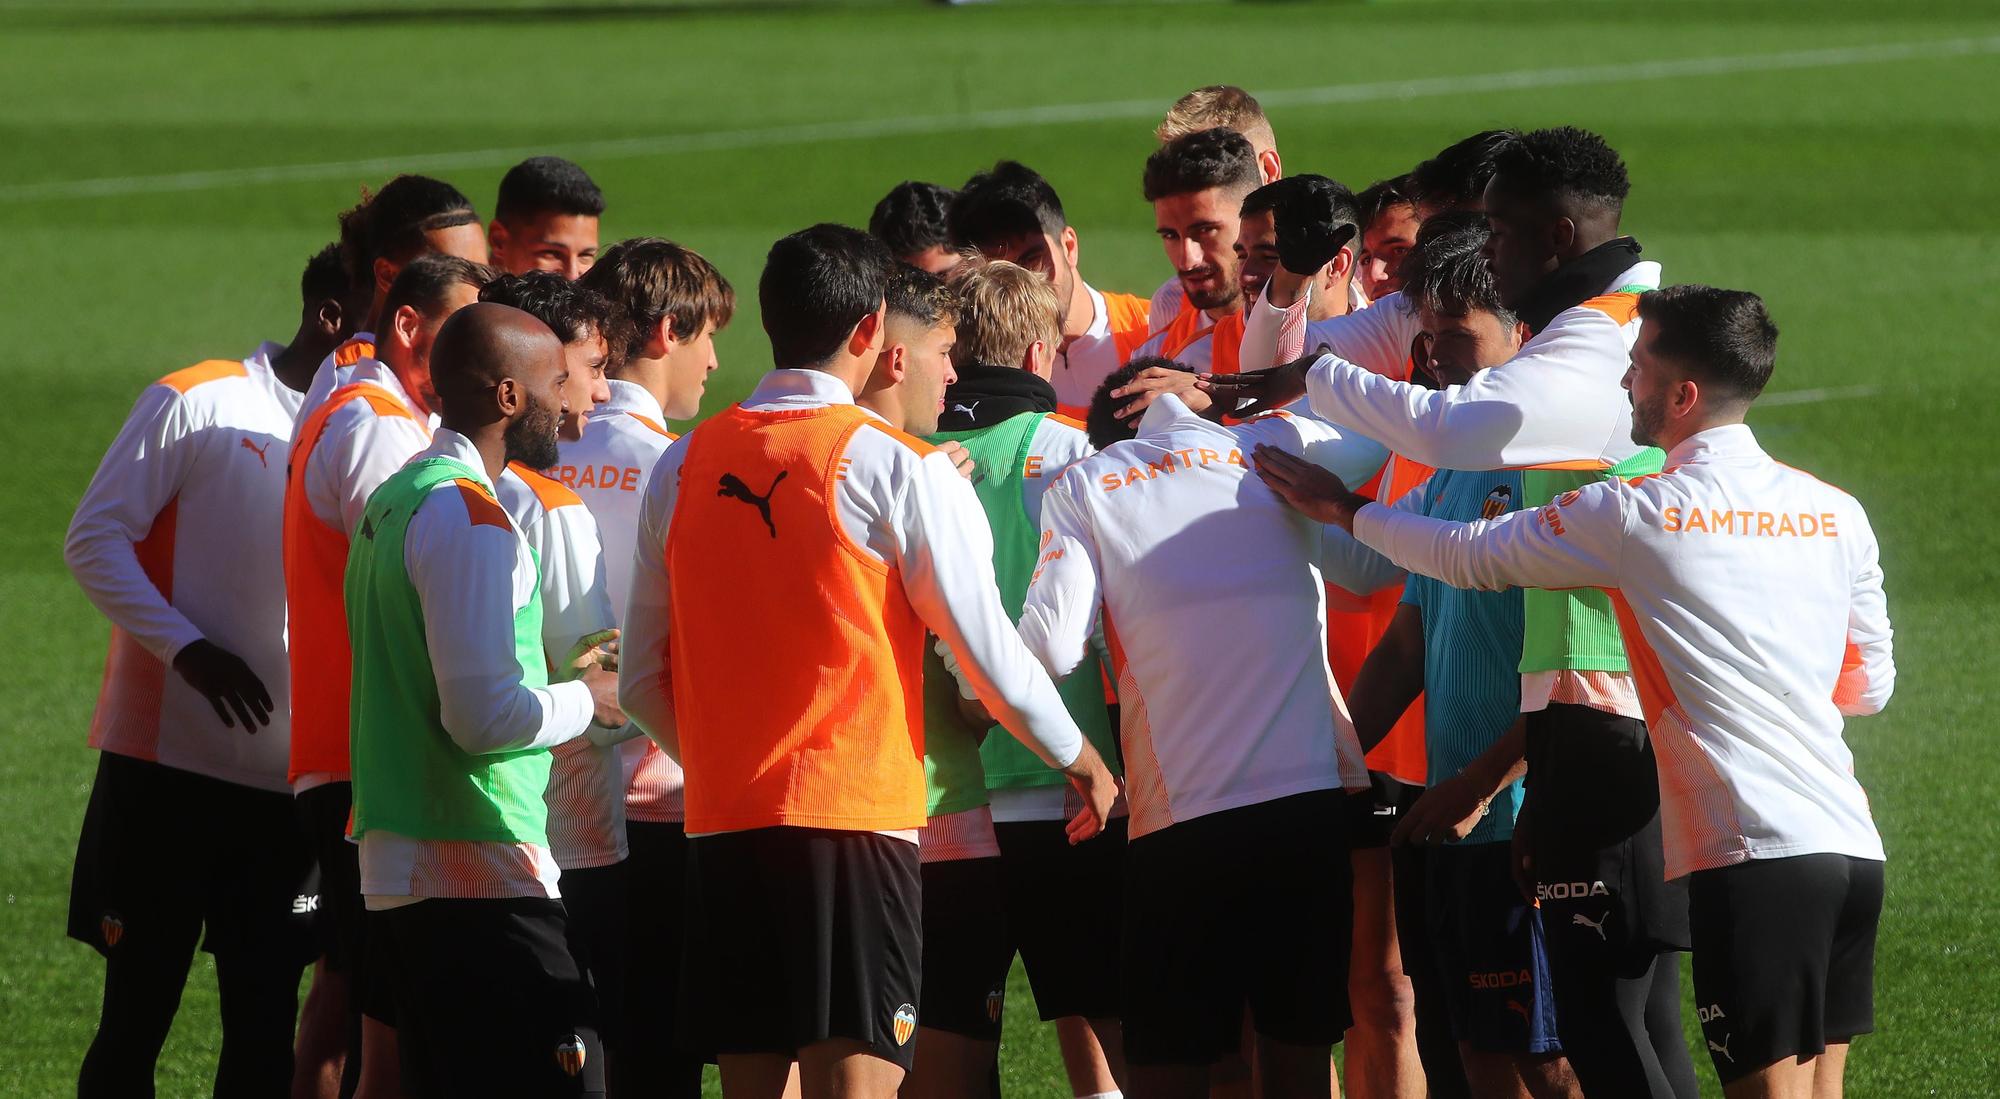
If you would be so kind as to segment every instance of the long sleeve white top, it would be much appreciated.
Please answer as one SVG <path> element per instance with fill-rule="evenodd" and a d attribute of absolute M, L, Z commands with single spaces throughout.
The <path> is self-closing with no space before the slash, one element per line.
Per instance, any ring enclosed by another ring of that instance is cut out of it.
<path fill-rule="evenodd" d="M 604 557 L 595 520 L 578 495 L 548 476 L 515 464 L 504 470 L 496 486 L 498 498 L 537 556 L 543 612 L 542 645 L 554 679 L 568 676 L 564 661 L 582 638 L 616 626 L 604 581 Z M 625 781 L 618 742 L 641 735 L 627 723 L 614 731 L 592 724 L 586 735 L 554 748 L 547 797 L 549 846 L 559 866 L 565 869 L 610 865 L 622 860 L 628 852 L 624 819 Z"/>
<path fill-rule="evenodd" d="M 1355 516 L 1354 535 L 1414 571 L 1467 588 L 1595 586 L 1613 591 L 1659 763 L 1667 877 L 1754 859 L 1826 852 L 1880 860 L 1884 852 L 1843 736 L 1843 714 L 1876 713 L 1893 691 L 1895 669 L 1877 545 L 1866 515 L 1855 498 L 1766 456 L 1746 425 L 1704 430 L 1673 448 L 1662 476 L 1591 484 L 1539 509 L 1516 512 L 1490 522 L 1456 524 L 1367 504 Z"/>
<path fill-rule="evenodd" d="M 110 652 L 88 742 L 94 747 L 248 786 L 283 791 L 289 750 L 289 683 L 281 542 L 287 452 L 301 396 L 278 380 L 269 364 L 281 345 L 266 343 L 244 360 L 214 360 L 165 376 L 142 392 L 78 503 L 64 543 L 65 562 L 88 598 L 113 624 Z M 208 701 L 170 670 L 173 660 L 189 643 L 205 639 L 246 661 L 276 704 L 268 727 L 255 731 L 225 727 Z"/>
<path fill-rule="evenodd" d="M 1260 443 L 1278 446 L 1350 478 L 1364 477 L 1383 461 L 1379 445 L 1309 419 L 1278 413 L 1227 428 L 1196 416 L 1174 395 L 1157 399 L 1142 417 L 1138 434 L 1072 466 L 1042 498 L 1043 555 L 1029 590 L 1019 629 L 1031 652 L 1059 679 L 1081 663 L 1101 612 L 1116 661 L 1132 836 L 1139 836 L 1197 816 L 1312 790 L 1367 785 L 1361 748 L 1327 665 L 1324 585 L 1318 568 L 1323 528 L 1283 505 L 1251 470 L 1246 456 Z M 1226 660 L 1227 674 L 1215 674 L 1218 654 Z"/>
<path fill-rule="evenodd" d="M 1591 461 L 1607 468 L 1638 450 L 1630 438 L 1630 405 L 1621 383 L 1639 327 L 1634 293 L 1611 293 L 1624 288 L 1658 286 L 1660 265 L 1643 260 L 1612 281 L 1604 295 L 1561 312 L 1504 364 L 1476 373 L 1466 384 L 1435 390 L 1389 377 L 1336 351 L 1315 363 L 1307 375 L 1308 399 L 1314 414 L 1383 442 L 1394 452 L 1435 468 L 1478 470 Z M 1409 312 L 1384 301 L 1354 317 Z M 1309 331 L 1307 347 L 1317 346 L 1316 337 Z"/>
<path fill-rule="evenodd" d="M 531 688 L 523 680 L 515 647 L 515 618 L 537 593 L 540 581 L 533 554 L 521 532 L 493 501 L 483 501 L 500 519 L 474 508 L 456 485 L 447 481 L 431 491 L 409 519 L 404 542 L 404 569 L 422 607 L 427 653 L 438 692 L 440 725 L 460 749 L 473 755 L 555 748 L 583 735 L 593 716 L 594 704 L 587 686 L 576 681 Z M 360 840 L 363 890 L 376 908 L 420 897 L 557 896 L 558 870 L 545 845 L 424 839 L 371 828 Z M 492 492 L 481 456 L 465 436 L 440 428 L 430 446 L 411 460 L 445 456 L 464 466 L 469 477 Z"/>

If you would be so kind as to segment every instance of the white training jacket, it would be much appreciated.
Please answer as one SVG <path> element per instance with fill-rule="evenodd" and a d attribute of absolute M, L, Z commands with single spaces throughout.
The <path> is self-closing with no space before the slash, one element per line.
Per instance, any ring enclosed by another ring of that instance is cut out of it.
<path fill-rule="evenodd" d="M 1054 767 L 1068 767 L 1083 750 L 1084 740 L 1048 676 L 1025 649 L 999 597 L 992 567 L 993 547 L 987 520 L 971 485 L 940 450 L 918 451 L 888 429 L 856 431 L 845 445 L 846 475 L 833 482 L 834 510 L 850 541 L 898 577 L 909 602 L 928 629 L 955 652 L 962 672 L 997 721 Z M 687 447 L 684 439 L 671 446 L 655 468 L 643 501 L 621 652 L 621 703 L 628 716 L 656 739 L 671 743 L 675 737 L 668 663 L 670 584 L 664 548 L 679 488 L 679 469 Z M 799 410 L 854 403 L 848 387 L 833 375 L 810 369 L 779 369 L 766 374 L 742 405 L 751 410 Z"/>
<path fill-rule="evenodd" d="M 1308 372 L 1308 400 L 1316 415 L 1379 440 L 1394 452 L 1435 468 L 1480 470 L 1588 461 L 1607 467 L 1637 452 L 1630 436 L 1630 404 L 1621 384 L 1639 328 L 1635 294 L 1612 292 L 1629 287 L 1653 288 L 1659 285 L 1660 264 L 1643 260 L 1610 282 L 1603 294 L 1561 312 L 1504 364 L 1479 372 L 1463 385 L 1434 390 L 1392 379 L 1337 354 L 1320 358 Z M 1380 305 L 1353 316 L 1408 314 L 1388 296 Z M 1306 346 L 1318 346 L 1310 328 Z"/>
<path fill-rule="evenodd" d="M 1606 588 L 1617 604 L 1658 761 L 1667 878 L 1750 860 L 1829 852 L 1878 861 L 1885 856 L 1843 736 L 1843 714 L 1878 713 L 1894 689 L 1891 635 L 1875 536 L 1855 498 L 1766 456 L 1747 426 L 1730 425 L 1699 432 L 1672 449 L 1666 473 L 1629 482 L 1596 482 L 1539 509 L 1516 512 L 1490 522 L 1456 524 L 1368 504 L 1354 518 L 1355 537 L 1410 569 L 1461 587 L 1496 590 L 1510 586 Z"/>
<path fill-rule="evenodd" d="M 493 501 L 472 499 L 449 480 L 434 488 L 417 507 L 406 528 L 404 554 L 406 574 L 421 604 L 428 658 L 438 691 L 441 727 L 460 749 L 472 755 L 555 748 L 583 735 L 593 719 L 594 705 L 589 689 L 577 680 L 531 688 L 522 681 L 515 647 L 514 618 L 536 594 L 540 581 L 528 544 L 509 516 L 475 514 L 474 507 L 499 509 Z M 370 828 L 360 839 L 361 886 L 370 908 L 385 908 L 427 897 L 485 898 L 558 896 L 559 871 L 549 849 L 541 844 L 429 839 Z M 446 456 L 463 465 L 475 483 L 492 490 L 480 454 L 465 436 L 441 427 L 430 446 L 410 460 Z"/>
<path fill-rule="evenodd" d="M 637 542 L 640 506 L 653 467 L 677 437 L 666 429 L 664 411 L 648 389 L 636 383 L 614 379 L 608 382 L 610 398 L 589 412 L 581 440 L 559 442 L 560 460 L 548 473 L 582 498 L 595 518 L 604 549 L 605 586 L 615 618 L 623 614 L 629 594 L 633 554 Z M 684 819 L 684 776 L 678 763 L 629 723 L 631 738 L 619 746 L 626 790 L 625 816 L 631 820 L 678 823 Z"/>
<path fill-rule="evenodd" d="M 284 792 L 289 752 L 289 676 L 281 542 L 287 454 L 301 395 L 278 380 L 269 363 L 282 346 L 267 341 L 243 361 L 213 360 L 167 375 L 142 392 L 77 505 L 64 546 L 65 562 L 88 598 L 114 625 L 104 678 L 89 736 L 90 746 L 247 786 Z M 269 726 L 255 731 L 225 727 L 209 702 L 171 670 L 173 660 L 186 645 L 203 638 L 246 661 L 275 702 Z"/>
<path fill-rule="evenodd" d="M 1310 297 L 1304 293 L 1290 308 L 1279 308 L 1268 303 L 1268 286 L 1246 309 L 1244 336 L 1238 352 L 1241 371 L 1264 369 L 1290 361 L 1294 348 L 1299 354 L 1325 343 L 1335 356 L 1371 372 L 1403 379 L 1414 341 L 1421 329 L 1415 310 L 1407 308 L 1399 291 L 1342 315 L 1311 322 L 1306 320 Z"/>
<path fill-rule="evenodd" d="M 410 412 L 410 416 L 379 415 L 366 400 L 351 400 L 331 413 L 308 457 L 303 476 L 306 497 L 314 518 L 340 531 L 352 542 L 370 495 L 413 456 L 431 444 L 430 418 L 420 411 L 392 369 L 373 358 L 361 360 L 351 372 L 350 382 L 371 384 L 385 390 Z"/>
<path fill-rule="evenodd" d="M 569 675 L 563 663 L 581 638 L 616 626 L 606 590 L 604 560 L 597 524 L 579 496 L 548 476 L 512 463 L 495 485 L 497 497 L 537 557 L 543 609 L 543 645 L 553 679 Z M 593 724 L 587 734 L 553 749 L 546 803 L 548 844 L 558 865 L 565 870 L 611 865 L 623 860 L 628 852 L 624 820 L 625 779 L 618 742 L 640 735 L 628 725 L 611 731 Z"/>
<path fill-rule="evenodd" d="M 1171 393 L 1158 398 L 1142 416 L 1137 438 L 1115 444 L 1068 469 L 1042 499 L 1043 550 L 1019 627 L 1029 649 L 1059 679 L 1082 662 L 1101 610 L 1117 669 L 1131 834 L 1134 838 L 1198 816 L 1314 790 L 1366 787 L 1368 780 L 1362 750 L 1327 664 L 1325 594 L 1320 572 L 1323 529 L 1283 504 L 1250 469 L 1250 452 L 1261 442 L 1302 456 L 1346 479 L 1364 480 L 1385 458 L 1381 446 L 1315 421 L 1278 412 L 1230 428 L 1202 419 Z"/>
<path fill-rule="evenodd" d="M 306 392 L 297 417 L 302 421 L 321 405 L 334 391 L 350 382 L 356 365 L 364 361 L 380 364 L 375 358 L 375 334 L 368 332 L 356 332 L 326 356 L 318 366 Z"/>

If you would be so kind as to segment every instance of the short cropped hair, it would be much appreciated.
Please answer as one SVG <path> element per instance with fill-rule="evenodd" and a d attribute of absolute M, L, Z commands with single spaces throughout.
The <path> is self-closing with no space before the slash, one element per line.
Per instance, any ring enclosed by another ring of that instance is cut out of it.
<path fill-rule="evenodd" d="M 1408 176 L 1397 176 L 1375 182 L 1356 195 L 1357 217 L 1359 227 L 1364 233 L 1387 212 L 1401 206 L 1415 206 L 1409 192 Z"/>
<path fill-rule="evenodd" d="M 1414 203 L 1438 209 L 1478 208 L 1482 206 L 1485 187 L 1494 174 L 1497 156 L 1519 137 L 1515 132 L 1507 130 L 1487 130 L 1464 138 L 1446 147 L 1433 157 L 1418 164 L 1407 176 L 1407 193 Z"/>
<path fill-rule="evenodd" d="M 342 299 L 348 292 L 351 284 L 343 259 L 340 245 L 336 242 L 327 244 L 309 259 L 302 273 L 300 287 L 302 302 L 309 307 L 330 299 Z"/>
<path fill-rule="evenodd" d="M 1572 202 L 1579 201 L 1618 212 L 1631 189 L 1625 163 L 1601 136 L 1580 128 L 1565 126 L 1527 132 L 1508 144 L 1496 155 L 1495 170 L 1510 193 Z"/>
<path fill-rule="evenodd" d="M 1086 427 L 1089 440 L 1094 448 L 1101 450 L 1116 442 L 1137 437 L 1137 423 L 1121 421 L 1116 414 L 1118 409 L 1130 401 L 1128 397 L 1112 398 L 1111 393 L 1129 383 L 1140 373 L 1148 369 L 1157 368 L 1195 373 L 1191 366 L 1159 356 L 1145 356 L 1135 358 L 1108 376 L 1095 391 L 1086 414 Z"/>
<path fill-rule="evenodd" d="M 1275 146 L 1275 137 L 1267 117 L 1258 101 L 1244 89 L 1231 85 L 1211 85 L 1193 90 L 1175 102 L 1155 131 L 1156 138 L 1163 144 L 1198 131 L 1220 128 L 1230 129 L 1253 140 L 1261 138 L 1268 145 Z"/>
<path fill-rule="evenodd" d="M 1006 367 L 1020 367 L 1031 344 L 1040 339 L 1052 349 L 1060 342 L 1063 308 L 1051 281 L 1011 262 L 995 261 L 967 265 L 951 282 L 960 302 L 953 358 L 959 366 L 974 363 Z"/>
<path fill-rule="evenodd" d="M 952 287 L 939 276 L 900 262 L 892 270 L 884 293 L 888 316 L 913 322 L 926 329 L 955 324 L 958 316 L 957 296 Z"/>
<path fill-rule="evenodd" d="M 758 287 L 762 323 L 772 343 L 774 365 L 780 368 L 810 368 L 828 362 L 860 321 L 884 306 L 888 278 L 897 263 L 881 240 L 851 227 L 823 222 L 780 239 L 770 248 Z"/>
<path fill-rule="evenodd" d="M 1207 129 L 1175 138 L 1148 156 L 1143 176 L 1143 194 L 1148 202 L 1171 196 L 1194 193 L 1215 188 L 1246 191 L 1258 187 L 1261 176 L 1256 156 L 1248 140 L 1233 129 Z"/>
<path fill-rule="evenodd" d="M 1761 393 L 1774 371 L 1778 330 L 1760 297 L 1752 292 L 1689 284 L 1647 291 L 1638 296 L 1638 311 L 1646 331 L 1652 333 L 1653 352 L 1673 362 L 1700 383 L 1712 387 L 1724 400 L 1752 401 Z"/>
<path fill-rule="evenodd" d="M 718 331 L 731 321 L 736 302 L 733 286 L 708 260 L 690 249 L 662 238 L 642 237 L 620 241 L 604 251 L 578 282 L 606 297 L 615 308 L 613 333 L 607 333 L 612 363 L 621 365 L 632 361 L 661 322 L 670 319 L 670 331 L 678 341 L 694 340 L 710 321 Z"/>
<path fill-rule="evenodd" d="M 1477 211 L 1451 211 L 1428 218 L 1419 230 L 1414 243 L 1399 265 L 1404 308 L 1457 317 L 1480 311 L 1494 314 L 1503 325 L 1512 326 L 1518 317 L 1503 304 L 1482 250 L 1490 234 L 1484 215 Z"/>
<path fill-rule="evenodd" d="M 543 214 L 600 217 L 605 209 L 604 195 L 584 169 L 572 162 L 556 156 L 538 156 L 524 161 L 511 168 L 500 181 L 494 217 L 503 222 L 514 223 Z"/>
<path fill-rule="evenodd" d="M 989 170 L 975 174 L 962 187 L 951 205 L 948 221 L 951 239 L 957 247 L 982 247 L 1018 237 L 1045 234 L 1058 240 L 1068 224 L 1060 198 L 1045 178 L 1019 161 L 1001 160 Z"/>
<path fill-rule="evenodd" d="M 1297 181 L 1304 179 L 1323 180 L 1326 185 L 1332 208 L 1332 217 L 1328 226 L 1336 230 L 1341 226 L 1350 226 L 1356 231 L 1356 248 L 1362 224 L 1358 205 L 1353 193 L 1337 181 L 1318 176 L 1294 176 L 1261 186 L 1244 198 L 1240 216 L 1247 217 L 1277 209 L 1290 189 L 1299 185 Z"/>
<path fill-rule="evenodd" d="M 425 232 L 480 222 L 471 201 L 451 184 L 425 176 L 409 174 L 394 177 L 364 205 L 366 251 L 364 267 L 372 273 L 374 259 L 386 258 L 399 263 L 406 262 L 426 250 Z"/>
<path fill-rule="evenodd" d="M 947 221 L 948 211 L 957 193 L 938 184 L 920 181 L 905 181 L 890 190 L 875 206 L 868 223 L 868 231 L 886 244 L 890 251 L 898 257 L 918 254 L 935 247 L 952 247 Z"/>
<path fill-rule="evenodd" d="M 565 345 L 579 342 L 593 335 L 611 336 L 613 304 L 601 293 L 573 282 L 556 272 L 534 271 L 519 275 L 507 275 L 494 280 L 480 291 L 479 301 L 506 305 L 522 310 L 542 321 Z"/>
<path fill-rule="evenodd" d="M 454 287 L 463 285 L 480 292 L 500 275 L 494 268 L 441 253 L 431 253 L 416 257 L 404 265 L 389 289 L 382 315 L 385 327 L 404 305 L 413 306 L 426 316 L 434 316 L 441 311 Z"/>

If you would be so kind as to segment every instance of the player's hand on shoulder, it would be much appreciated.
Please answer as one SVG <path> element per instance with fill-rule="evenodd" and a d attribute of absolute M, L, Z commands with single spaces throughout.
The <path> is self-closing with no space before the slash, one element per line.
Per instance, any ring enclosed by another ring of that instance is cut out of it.
<path fill-rule="evenodd" d="M 1231 374 L 1204 373 L 1197 376 L 1197 388 L 1212 399 L 1237 408 L 1234 415 L 1246 418 L 1289 405 L 1306 395 L 1306 378 L 1311 367 L 1331 350 L 1323 344 L 1313 351 L 1290 362 L 1265 369 Z"/>
<path fill-rule="evenodd" d="M 173 659 L 174 670 L 197 692 L 209 701 L 226 727 L 240 727 L 253 734 L 268 723 L 275 704 L 260 678 L 242 659 L 205 639 L 187 644 Z"/>
<path fill-rule="evenodd" d="M 590 691 L 593 704 L 593 718 L 597 725 L 607 729 L 622 728 L 628 719 L 618 702 L 618 675 L 594 662 L 583 669 L 578 678 Z"/>
<path fill-rule="evenodd" d="M 1348 524 L 1361 503 L 1366 502 L 1352 493 L 1336 474 L 1303 458 L 1272 446 L 1259 444 L 1251 454 L 1257 474 L 1272 491 L 1289 506 L 1321 524 Z"/>
<path fill-rule="evenodd" d="M 1185 371 L 1154 367 L 1140 371 L 1130 382 L 1110 393 L 1113 398 L 1129 398 L 1116 412 L 1118 419 L 1129 422 L 1142 415 L 1161 394 L 1171 393 L 1180 398 L 1190 410 L 1199 414 L 1208 410 L 1213 403 L 1212 396 L 1196 387 L 1198 375 Z"/>
<path fill-rule="evenodd" d="M 1119 793 L 1118 783 L 1093 745 L 1085 741 L 1082 751 L 1063 772 L 1084 799 L 1084 808 L 1067 825 L 1067 834 L 1072 845 L 1091 838 L 1102 832 L 1110 819 L 1113 806 Z"/>

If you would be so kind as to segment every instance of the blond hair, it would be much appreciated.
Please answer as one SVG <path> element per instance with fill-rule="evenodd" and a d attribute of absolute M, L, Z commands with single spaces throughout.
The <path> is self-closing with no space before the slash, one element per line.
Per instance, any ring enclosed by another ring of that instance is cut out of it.
<path fill-rule="evenodd" d="M 954 274 L 952 285 L 959 303 L 953 363 L 960 365 L 971 363 L 1010 367 L 1022 366 L 1029 347 L 1038 340 L 1053 348 L 1060 341 L 1063 308 L 1052 283 L 1042 276 L 1005 260 L 963 264 Z"/>
<path fill-rule="evenodd" d="M 1193 90 L 1175 102 L 1155 131 L 1156 138 L 1163 144 L 1192 133 L 1226 127 L 1240 133 L 1260 151 L 1275 149 L 1275 135 L 1262 107 L 1250 93 L 1235 85 L 1212 85 Z"/>

